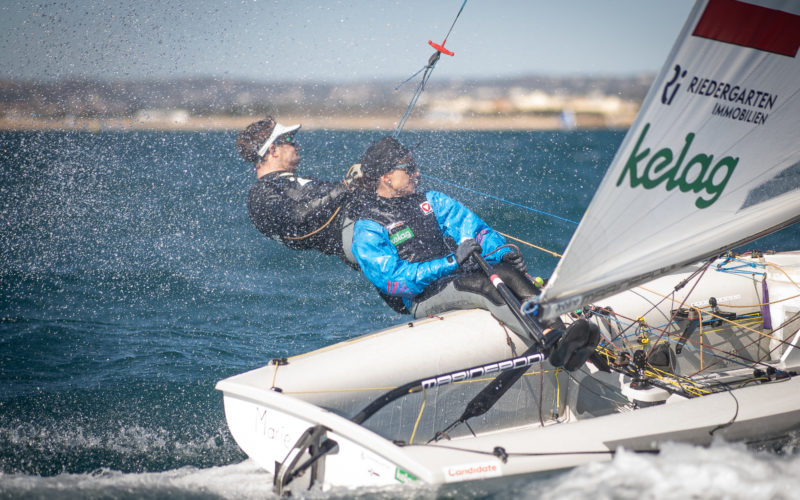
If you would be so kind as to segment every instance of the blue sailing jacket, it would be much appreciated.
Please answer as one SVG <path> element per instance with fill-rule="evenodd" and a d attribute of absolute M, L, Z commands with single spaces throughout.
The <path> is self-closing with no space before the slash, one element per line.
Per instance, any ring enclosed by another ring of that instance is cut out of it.
<path fill-rule="evenodd" d="M 388 295 L 402 297 L 408 308 L 411 304 L 411 298 L 417 295 L 433 282 L 454 272 L 459 267 L 452 252 L 428 260 L 417 262 L 410 262 L 401 258 L 395 245 L 399 233 L 391 235 L 396 239 L 394 244 L 386 226 L 372 219 L 360 218 L 354 225 L 352 251 L 362 270 L 369 280 L 382 292 Z M 457 243 L 472 237 L 482 246 L 482 252 L 487 261 L 493 263 L 499 262 L 503 254 L 511 250 L 504 248 L 488 256 L 486 255 L 506 243 L 504 237 L 492 229 L 474 213 L 448 196 L 435 191 L 429 191 L 424 194 L 429 204 L 409 204 L 406 209 L 432 210 L 441 233 L 440 237 L 449 237 Z M 398 222 L 414 218 L 414 214 L 393 213 Z"/>

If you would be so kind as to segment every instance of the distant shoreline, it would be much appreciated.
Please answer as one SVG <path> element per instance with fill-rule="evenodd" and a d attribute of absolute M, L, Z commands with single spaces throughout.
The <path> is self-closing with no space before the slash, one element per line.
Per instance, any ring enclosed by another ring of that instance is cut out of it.
<path fill-rule="evenodd" d="M 239 131 L 261 117 L 255 116 L 215 116 L 211 117 L 190 117 L 184 120 L 174 121 L 167 119 L 138 120 L 134 118 L 68 118 L 0 117 L 0 131 L 52 131 L 61 130 L 98 132 L 103 131 L 147 130 L 160 131 Z M 441 119 L 410 118 L 405 125 L 406 130 L 562 130 L 562 124 L 557 116 L 530 116 L 524 115 L 504 116 L 500 115 Z M 399 117 L 389 116 L 350 117 L 346 116 L 313 117 L 285 115 L 278 118 L 284 123 L 301 123 L 306 130 L 328 129 L 335 130 L 389 131 L 395 129 Z M 578 115 L 576 129 L 612 129 L 629 128 L 635 116 L 627 116 L 611 118 L 592 115 Z"/>

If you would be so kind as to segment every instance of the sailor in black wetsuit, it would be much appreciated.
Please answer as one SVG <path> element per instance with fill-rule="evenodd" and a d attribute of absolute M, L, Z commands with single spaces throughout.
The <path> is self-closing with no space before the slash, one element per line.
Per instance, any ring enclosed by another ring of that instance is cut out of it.
<path fill-rule="evenodd" d="M 268 118 L 251 124 L 239 134 L 236 145 L 239 153 L 245 160 L 253 163 L 256 171 L 257 180 L 250 190 L 248 200 L 248 211 L 252 222 L 260 232 L 292 249 L 299 250 L 313 249 L 323 253 L 336 255 L 347 261 L 343 251 L 341 207 L 349 195 L 348 184 L 360 174 L 352 169 L 345 181 L 331 182 L 298 177 L 295 173 L 301 159 L 294 136 L 301 125 L 284 126 Z"/>

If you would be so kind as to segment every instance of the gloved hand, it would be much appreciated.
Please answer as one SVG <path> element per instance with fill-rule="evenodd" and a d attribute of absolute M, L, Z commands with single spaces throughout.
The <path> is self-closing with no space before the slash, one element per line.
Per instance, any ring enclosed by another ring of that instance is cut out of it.
<path fill-rule="evenodd" d="M 363 179 L 363 174 L 360 162 L 351 166 L 346 174 L 343 182 L 347 185 L 348 189 L 352 189 L 354 187 L 353 184 L 358 182 L 361 179 Z"/>
<path fill-rule="evenodd" d="M 511 251 L 506 253 L 502 255 L 501 261 L 511 264 L 516 271 L 523 275 L 527 273 L 527 267 L 521 254 L 515 251 Z"/>
<path fill-rule="evenodd" d="M 473 252 L 477 251 L 480 255 L 482 248 L 474 239 L 470 238 L 461 242 L 457 248 L 454 254 L 455 258 L 457 262 L 460 266 L 467 262 L 471 256 Z"/>

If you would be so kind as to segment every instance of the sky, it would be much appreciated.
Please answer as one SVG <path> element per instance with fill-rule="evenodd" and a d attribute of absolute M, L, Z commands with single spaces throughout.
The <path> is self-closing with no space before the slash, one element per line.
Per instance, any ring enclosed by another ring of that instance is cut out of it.
<path fill-rule="evenodd" d="M 205 77 L 259 81 L 304 81 L 345 82 L 386 79 L 403 79 L 424 66 L 433 51 L 427 41 L 442 42 L 464 0 L 171 0 L 63 0 L 44 2 L 25 0 L 0 0 L 0 79 L 51 80 L 63 78 L 134 79 Z M 581 76 L 627 76 L 658 72 L 692 7 L 693 0 L 468 0 L 445 45 L 456 55 L 442 58 L 436 68 L 441 77 L 495 79 L 522 75 Z"/>

